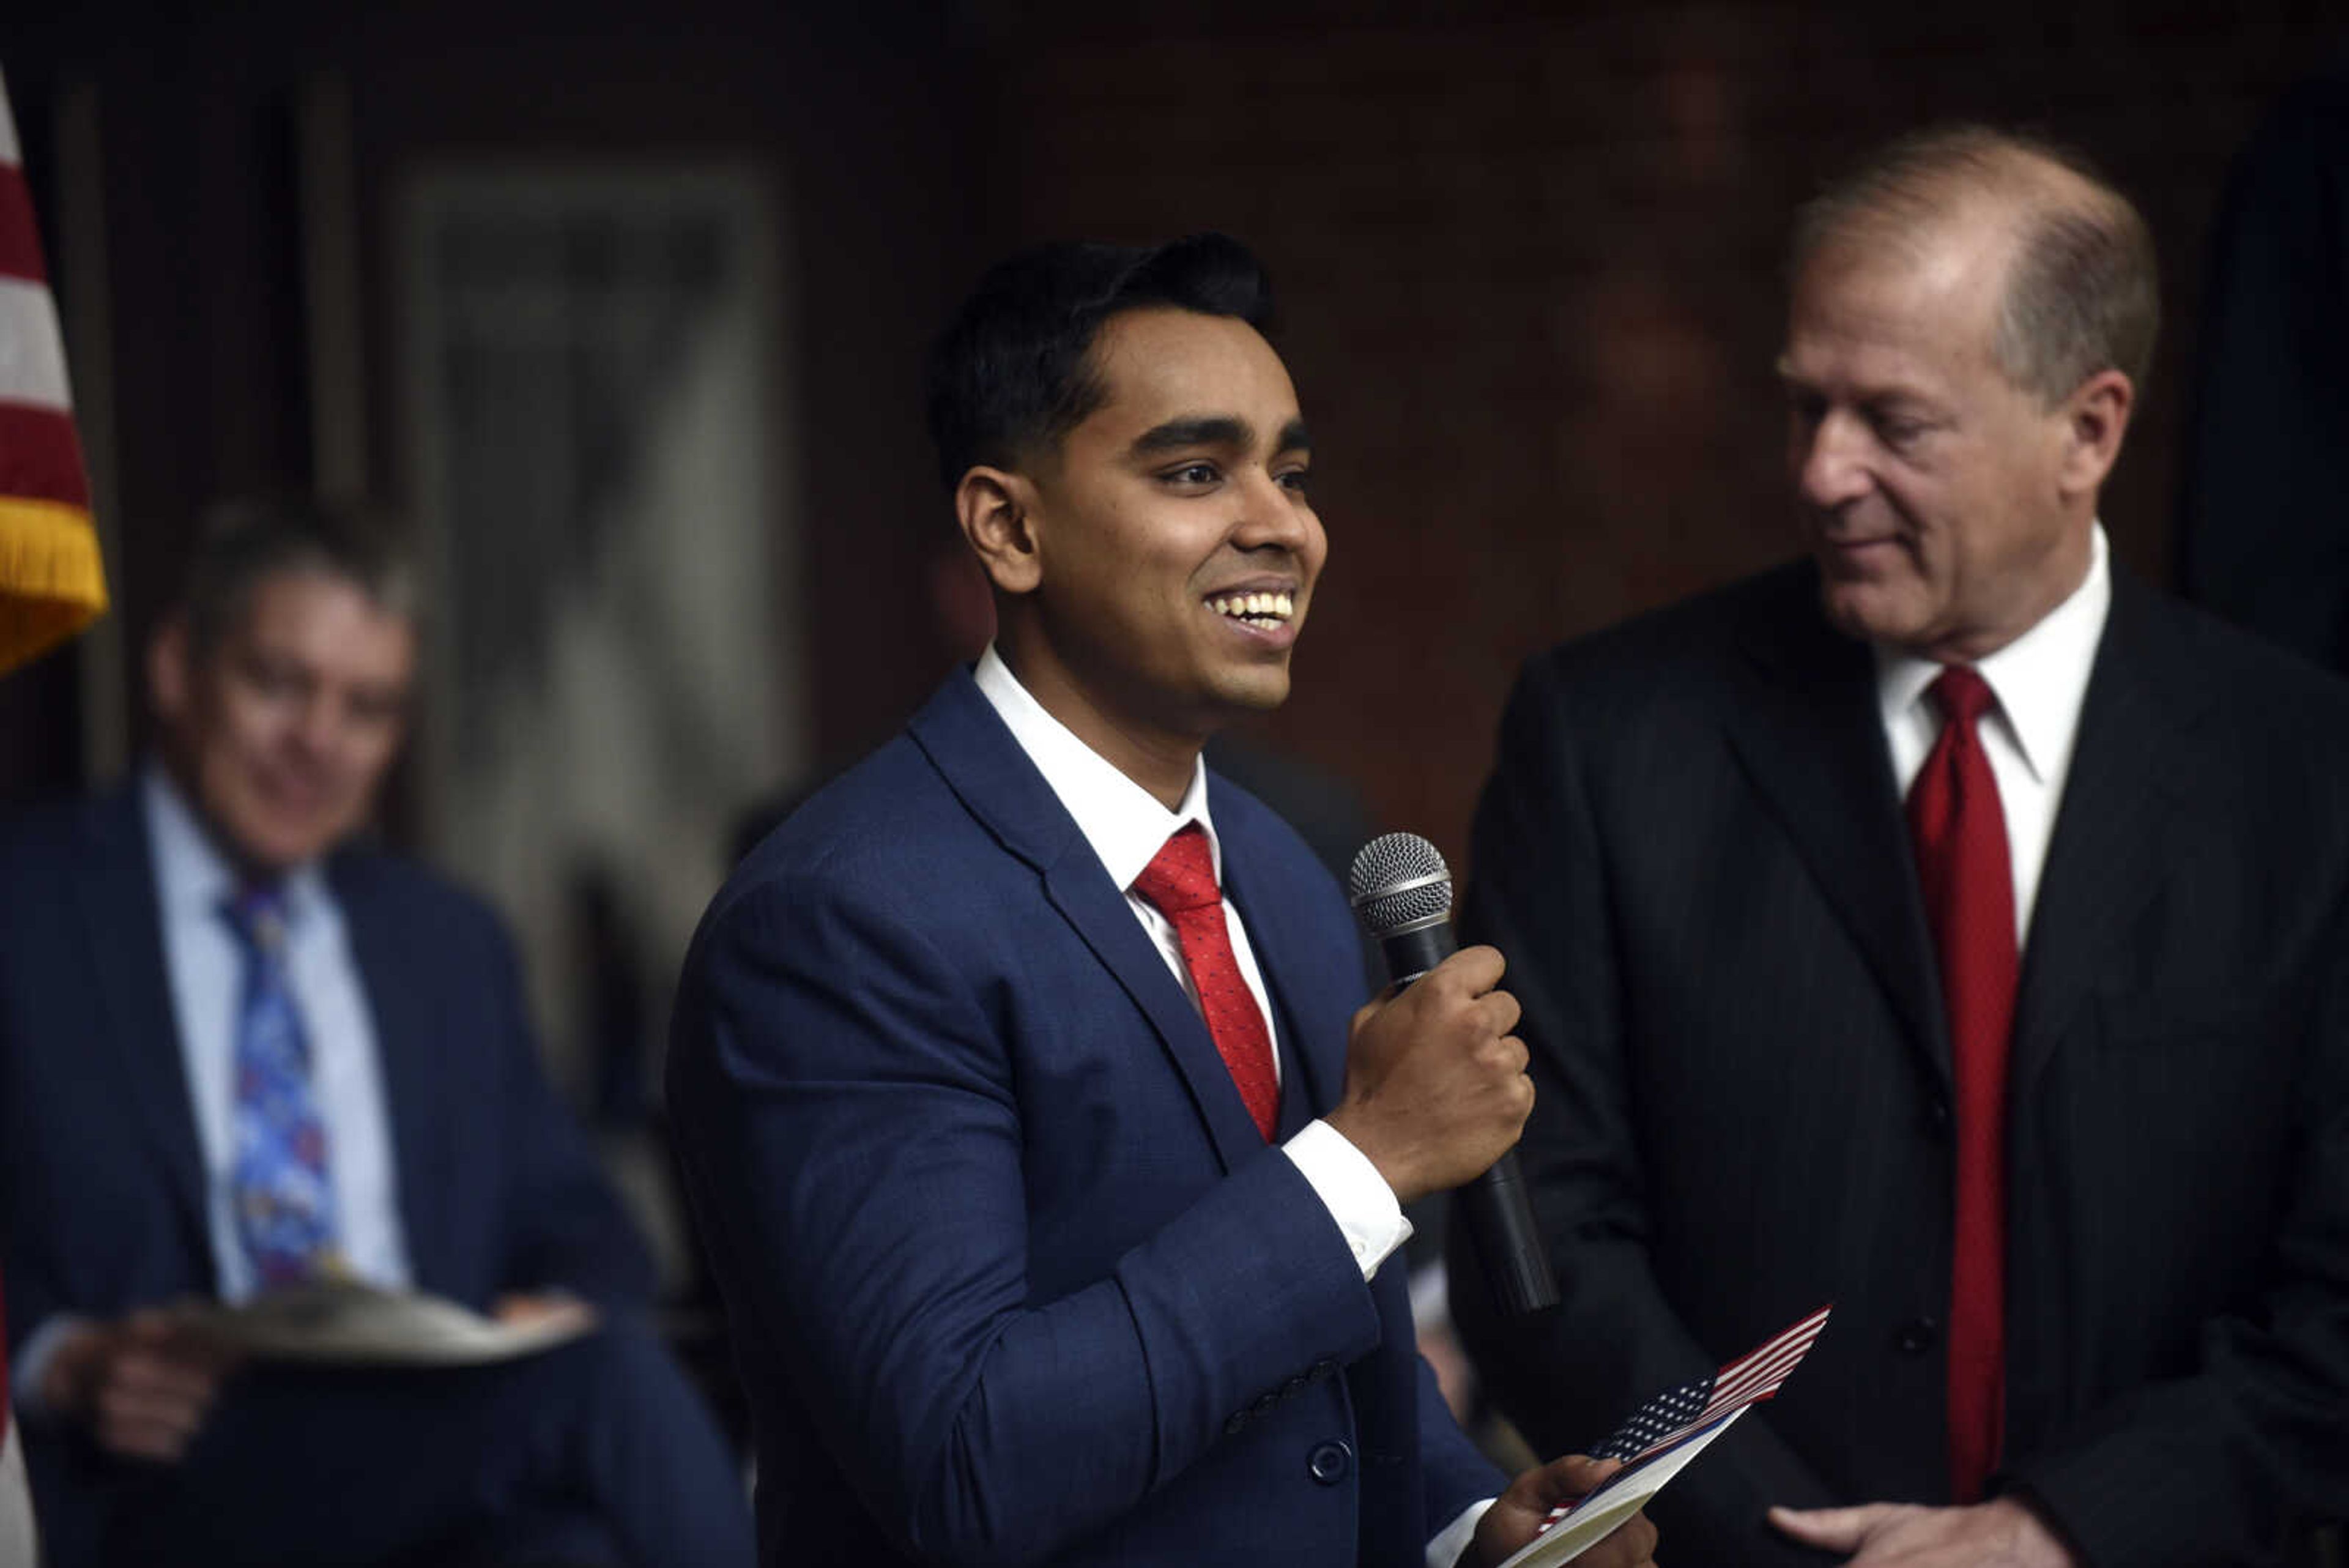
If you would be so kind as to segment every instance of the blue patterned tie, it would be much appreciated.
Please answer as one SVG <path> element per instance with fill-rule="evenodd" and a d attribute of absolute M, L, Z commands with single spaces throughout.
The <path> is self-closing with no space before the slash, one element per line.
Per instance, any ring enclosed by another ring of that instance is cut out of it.
<path fill-rule="evenodd" d="M 246 968 L 236 1032 L 234 1147 L 232 1197 L 238 1233 L 264 1290 L 309 1279 L 332 1267 L 336 1241 L 335 1206 L 323 1126 L 310 1084 L 308 1046 L 290 982 L 286 957 L 286 908 L 282 888 L 254 886 L 229 900 L 222 912 L 245 953 Z"/>

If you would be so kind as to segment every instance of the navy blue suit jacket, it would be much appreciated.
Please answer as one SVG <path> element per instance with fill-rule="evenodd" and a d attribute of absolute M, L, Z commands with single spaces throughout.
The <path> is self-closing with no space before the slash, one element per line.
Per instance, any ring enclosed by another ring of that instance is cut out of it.
<path fill-rule="evenodd" d="M 673 1034 L 668 1085 L 689 1190 L 713 1250 L 758 1427 L 762 1560 L 781 1563 L 1421 1564 L 1428 1537 L 1500 1481 L 1452 1424 L 1417 1355 L 1398 1260 L 1366 1284 L 1334 1222 L 1291 1162 L 1258 1135 L 1201 1020 L 1083 836 L 968 675 L 957 673 L 900 737 L 812 801 L 750 856 L 712 905 L 688 960 Z M 1216 778 L 1209 787 L 1227 880 L 1268 984 L 1291 1125 L 1335 1102 L 1361 966 L 1343 899 L 1305 846 L 1261 805 Z"/>
<path fill-rule="evenodd" d="M 32 815 L 0 836 L 0 1191 L 12 1359 L 26 1335 L 60 1311 L 102 1317 L 216 1290 L 198 1136 L 170 996 L 150 846 L 135 789 Z M 641 1303 L 651 1293 L 652 1267 L 575 1124 L 551 1096 L 539 1067 L 511 943 L 486 906 L 398 858 L 356 850 L 327 863 L 375 1023 L 395 1153 L 398 1194 L 412 1274 L 419 1287 L 481 1308 L 502 1292 L 559 1284 L 600 1302 Z M 109 1460 L 84 1439 L 35 1424 L 25 1430 L 46 1532 L 63 1561 L 104 1491 L 133 1482 L 140 1468 Z"/>

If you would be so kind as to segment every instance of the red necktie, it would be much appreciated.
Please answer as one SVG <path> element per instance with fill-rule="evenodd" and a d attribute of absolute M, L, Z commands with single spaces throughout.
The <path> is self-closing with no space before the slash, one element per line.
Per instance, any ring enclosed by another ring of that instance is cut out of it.
<path fill-rule="evenodd" d="M 1277 1126 L 1278 1090 L 1265 1015 L 1243 979 L 1230 941 L 1222 897 L 1215 875 L 1211 847 L 1202 828 L 1193 822 L 1172 835 L 1134 883 L 1134 890 L 1162 913 L 1174 928 L 1208 1030 L 1261 1134 L 1269 1141 Z"/>
<path fill-rule="evenodd" d="M 1948 1349 L 1948 1449 L 1952 1497 L 1961 1503 L 1977 1501 L 1999 1459 L 2003 1419 L 2004 1121 L 2008 1054 L 2018 970 L 2012 865 L 1998 790 L 1976 724 L 1995 700 L 1977 671 L 1951 665 L 1935 680 L 1930 692 L 1944 716 L 1943 730 L 1908 795 L 1907 810 L 1928 914 L 1935 934 L 1953 1059 L 1956 1138 L 1954 1234 Z"/>

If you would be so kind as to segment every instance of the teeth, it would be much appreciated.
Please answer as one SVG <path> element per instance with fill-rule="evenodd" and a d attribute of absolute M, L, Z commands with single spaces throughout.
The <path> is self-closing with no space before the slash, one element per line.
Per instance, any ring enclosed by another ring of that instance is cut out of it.
<path fill-rule="evenodd" d="M 1217 613 L 1234 618 L 1263 619 L 1278 622 L 1289 618 L 1295 614 L 1293 595 L 1286 592 L 1229 595 L 1207 600 L 1209 607 Z"/>

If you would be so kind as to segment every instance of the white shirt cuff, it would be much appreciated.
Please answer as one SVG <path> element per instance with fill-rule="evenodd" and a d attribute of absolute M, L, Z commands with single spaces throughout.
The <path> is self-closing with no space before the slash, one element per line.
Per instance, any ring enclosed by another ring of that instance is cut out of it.
<path fill-rule="evenodd" d="M 47 1318 L 27 1335 L 21 1349 L 10 1367 L 10 1400 L 20 1418 L 38 1425 L 55 1417 L 42 1396 L 47 1371 L 62 1342 L 72 1333 L 89 1325 L 91 1320 L 78 1314 L 60 1313 Z"/>
<path fill-rule="evenodd" d="M 1475 1532 L 1485 1511 L 1493 1506 L 1498 1499 L 1486 1499 L 1469 1506 L 1444 1531 L 1428 1542 L 1426 1553 L 1427 1568 L 1454 1568 L 1472 1541 Z"/>
<path fill-rule="evenodd" d="M 1340 1133 L 1319 1118 L 1310 1123 L 1281 1147 L 1306 1179 L 1339 1226 L 1366 1282 L 1413 1231 L 1393 1194 L 1374 1165 Z"/>

